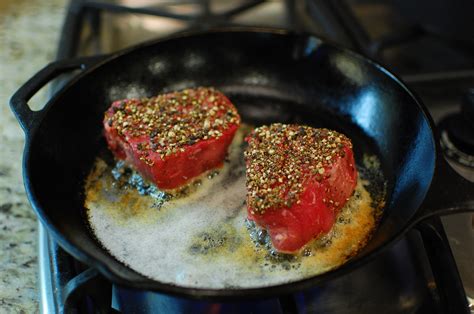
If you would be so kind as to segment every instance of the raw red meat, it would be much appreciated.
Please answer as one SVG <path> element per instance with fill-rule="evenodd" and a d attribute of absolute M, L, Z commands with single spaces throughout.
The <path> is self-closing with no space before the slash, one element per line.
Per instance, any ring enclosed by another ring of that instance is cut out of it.
<path fill-rule="evenodd" d="M 355 188 L 357 180 L 351 141 L 345 136 L 337 132 L 326 129 L 317 129 L 306 126 L 273 124 L 255 129 L 246 139 L 249 145 L 245 153 L 247 172 L 247 197 L 248 217 L 261 227 L 267 230 L 271 238 L 273 246 L 280 252 L 295 253 L 311 240 L 330 231 L 335 221 L 336 216 L 352 194 Z"/>
<path fill-rule="evenodd" d="M 115 101 L 106 112 L 103 122 L 108 146 L 118 159 L 123 159 L 143 176 L 164 190 L 170 190 L 178 188 L 188 183 L 194 178 L 206 171 L 222 165 L 228 148 L 239 126 L 240 118 L 236 109 L 225 95 L 214 89 L 201 87 L 160 95 L 156 97 L 139 99 L 128 99 Z"/>

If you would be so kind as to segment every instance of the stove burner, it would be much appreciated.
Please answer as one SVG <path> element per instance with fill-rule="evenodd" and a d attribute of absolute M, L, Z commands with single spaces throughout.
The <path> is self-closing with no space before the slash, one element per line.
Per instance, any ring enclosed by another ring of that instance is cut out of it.
<path fill-rule="evenodd" d="M 474 61 L 472 53 L 426 34 L 424 30 L 407 23 L 395 13 L 388 0 L 380 1 L 335 0 L 331 1 L 315 0 L 296 1 L 292 0 L 236 0 L 222 1 L 208 0 L 164 1 L 150 0 L 140 1 L 118 0 L 70 0 L 57 55 L 58 59 L 89 55 L 109 53 L 146 39 L 159 37 L 174 31 L 171 27 L 200 29 L 224 25 L 264 25 L 271 20 L 270 25 L 322 34 L 337 42 L 374 57 L 384 64 L 389 64 L 427 102 L 431 114 L 446 104 L 451 108 L 458 104 L 452 99 L 474 84 Z M 120 312 L 156 312 L 157 308 L 162 311 L 175 311 L 199 313 L 260 312 L 296 313 L 301 312 L 352 313 L 443 313 L 449 311 L 443 307 L 448 294 L 463 295 L 460 289 L 446 289 L 435 282 L 427 255 L 427 249 L 417 231 L 411 232 L 370 264 L 350 274 L 344 279 L 332 282 L 323 289 L 317 288 L 283 297 L 246 303 L 215 303 L 185 299 L 147 291 L 135 291 L 113 284 L 98 273 L 75 259 L 62 249 L 40 224 L 39 245 L 41 308 L 44 312 L 113 313 Z M 457 148 L 456 136 L 443 127 L 443 147 L 468 164 L 474 164 L 473 155 Z M 448 236 L 454 240 L 459 252 L 471 252 L 472 245 L 467 236 L 462 237 L 451 232 Z M 432 226 L 436 241 L 448 243 L 441 220 L 436 219 Z M 470 91 L 470 104 L 456 119 L 470 118 L 471 124 L 462 121 L 463 126 L 472 126 L 474 91 Z M 463 230 L 464 222 L 444 224 L 457 231 Z M 464 271 L 470 275 L 472 257 L 465 261 Z M 455 264 L 445 265 L 446 273 L 456 274 Z M 465 283 L 466 291 L 472 291 L 472 286 Z M 474 136 L 470 135 L 467 140 L 471 143 Z M 464 167 L 474 174 L 473 168 Z M 455 127 L 461 123 L 451 122 Z"/>
<path fill-rule="evenodd" d="M 472 168 L 474 168 L 474 89 L 470 89 L 462 101 L 461 112 L 450 115 L 446 117 L 439 123 L 439 127 L 441 134 L 441 146 L 446 156 L 462 165 Z"/>

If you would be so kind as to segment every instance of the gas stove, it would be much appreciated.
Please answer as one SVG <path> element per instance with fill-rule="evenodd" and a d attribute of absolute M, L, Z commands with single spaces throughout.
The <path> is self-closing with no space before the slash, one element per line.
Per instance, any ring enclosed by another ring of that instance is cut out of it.
<path fill-rule="evenodd" d="M 282 1 L 246 0 L 219 1 L 203 0 L 180 1 L 152 0 L 97 0 L 70 1 L 57 54 L 58 59 L 109 53 L 149 39 L 154 39 L 185 30 L 203 30 L 225 26 L 262 26 L 283 28 L 313 33 L 334 42 L 351 48 L 380 62 L 399 75 L 422 99 L 439 127 L 446 158 L 457 172 L 474 182 L 473 120 L 474 115 L 474 60 L 471 46 L 447 40 L 406 21 L 391 1 L 349 0 L 288 0 Z M 226 303 L 190 300 L 147 291 L 139 291 L 115 285 L 100 275 L 98 271 L 79 262 L 59 247 L 40 224 L 39 231 L 39 254 L 41 310 L 45 312 L 121 312 L 146 313 L 150 312 L 205 313 L 340 313 L 446 313 L 453 310 L 446 307 L 446 298 L 464 297 L 463 291 L 448 291 L 435 282 L 420 234 L 414 230 L 376 259 L 367 265 L 323 287 L 271 299 Z M 455 263 L 446 266 L 446 271 L 461 278 L 471 313 L 474 313 L 474 274 L 472 267 L 474 260 L 474 216 L 470 213 L 434 220 L 436 241 L 443 241 L 452 251 Z M 460 313 L 469 313 L 469 308 L 465 305 L 454 309 Z M 61 86 L 61 80 L 55 86 Z"/>

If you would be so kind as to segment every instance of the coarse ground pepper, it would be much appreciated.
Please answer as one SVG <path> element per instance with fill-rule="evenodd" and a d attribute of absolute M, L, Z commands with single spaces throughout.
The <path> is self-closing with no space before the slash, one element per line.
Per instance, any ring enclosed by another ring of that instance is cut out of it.
<path fill-rule="evenodd" d="M 248 205 L 252 210 L 252 214 L 264 214 L 266 210 L 273 208 L 290 207 L 295 203 L 302 192 L 308 179 L 315 178 L 319 181 L 327 176 L 327 168 L 339 157 L 345 157 L 344 147 L 352 148 L 352 144 L 349 138 L 335 131 L 322 128 L 318 129 L 307 126 L 297 125 L 288 125 L 276 123 L 269 126 L 262 126 L 254 130 L 246 139 L 249 145 L 245 153 L 247 168 L 247 177 Z"/>
<path fill-rule="evenodd" d="M 218 138 L 222 136 L 222 132 L 232 124 L 239 125 L 240 118 L 235 108 L 230 108 L 219 102 L 219 92 L 212 88 L 199 87 L 194 89 L 186 89 L 178 93 L 165 94 L 154 97 L 138 99 L 130 99 L 124 100 L 112 107 L 113 115 L 106 120 L 108 125 L 115 128 L 120 136 L 126 140 L 132 137 L 137 138 L 143 138 L 143 142 L 137 145 L 137 149 L 144 154 L 139 158 L 152 166 L 153 162 L 147 158 L 147 152 L 151 150 L 159 154 L 162 159 L 179 151 L 183 152 L 185 146 L 194 144 L 201 140 L 206 140 L 210 138 Z"/>

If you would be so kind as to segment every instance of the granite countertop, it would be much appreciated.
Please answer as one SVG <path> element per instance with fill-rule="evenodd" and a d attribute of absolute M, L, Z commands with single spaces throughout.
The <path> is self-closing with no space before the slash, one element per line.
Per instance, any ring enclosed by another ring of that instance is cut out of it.
<path fill-rule="evenodd" d="M 8 105 L 9 98 L 21 85 L 37 71 L 54 58 L 65 11 L 67 0 L 0 0 L 0 7 L 0 153 L 0 252 L 0 313 L 32 313 L 39 312 L 37 284 L 37 220 L 27 200 L 22 181 L 21 162 L 24 140 L 24 135 Z M 42 91 L 35 98 L 33 103 L 42 104 L 46 101 L 47 91 Z"/>

